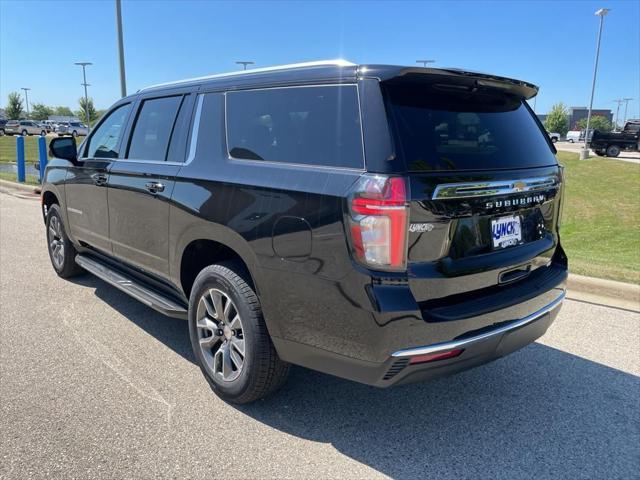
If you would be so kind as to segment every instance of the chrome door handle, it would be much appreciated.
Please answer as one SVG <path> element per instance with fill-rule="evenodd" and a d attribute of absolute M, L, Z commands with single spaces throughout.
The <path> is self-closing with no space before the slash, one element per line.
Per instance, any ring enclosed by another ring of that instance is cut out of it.
<path fill-rule="evenodd" d="M 160 192 L 164 191 L 165 185 L 159 182 L 149 182 L 144 185 L 149 192 L 154 193 Z"/>
<path fill-rule="evenodd" d="M 91 175 L 91 177 L 96 185 L 101 186 L 102 186 L 106 185 L 107 181 L 107 175 L 103 173 L 95 173 Z"/>

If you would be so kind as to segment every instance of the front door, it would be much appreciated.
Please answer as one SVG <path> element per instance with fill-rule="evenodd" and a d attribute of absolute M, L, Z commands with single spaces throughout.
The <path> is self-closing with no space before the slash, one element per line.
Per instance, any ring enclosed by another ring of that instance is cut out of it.
<path fill-rule="evenodd" d="M 123 133 L 131 108 L 131 103 L 126 103 L 118 106 L 104 118 L 80 151 L 78 164 L 73 166 L 68 169 L 65 185 L 65 195 L 68 221 L 71 235 L 78 241 L 105 253 L 111 253 L 111 246 L 109 238 L 109 224 L 107 194 L 107 186 L 109 170 L 113 162 L 118 156 Z"/>
<path fill-rule="evenodd" d="M 142 98 L 139 104 L 138 111 L 124 158 L 114 163 L 110 171 L 108 184 L 110 235 L 114 256 L 132 266 L 156 276 L 168 278 L 169 230 L 169 204 L 175 182 L 175 177 L 181 167 L 184 157 L 185 137 L 192 106 L 192 95 L 180 95 L 157 98 Z"/>

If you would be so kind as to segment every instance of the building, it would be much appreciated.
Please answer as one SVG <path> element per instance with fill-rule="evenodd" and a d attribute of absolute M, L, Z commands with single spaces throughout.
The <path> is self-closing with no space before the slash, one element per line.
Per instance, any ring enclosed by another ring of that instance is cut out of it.
<path fill-rule="evenodd" d="M 586 119 L 588 115 L 588 107 L 571 107 L 569 110 L 568 120 L 569 130 L 580 130 L 578 127 L 578 122 L 583 119 Z M 592 109 L 592 118 L 595 116 L 602 116 L 611 122 L 613 122 L 613 114 L 612 110 L 608 109 Z"/>
<path fill-rule="evenodd" d="M 581 130 L 578 126 L 578 122 L 583 119 L 586 119 L 588 115 L 588 107 L 571 107 L 567 116 L 567 122 L 569 130 Z M 592 118 L 595 116 L 602 116 L 611 122 L 613 122 L 613 112 L 609 109 L 592 109 Z M 544 124 L 548 114 L 536 114 L 540 121 Z"/>

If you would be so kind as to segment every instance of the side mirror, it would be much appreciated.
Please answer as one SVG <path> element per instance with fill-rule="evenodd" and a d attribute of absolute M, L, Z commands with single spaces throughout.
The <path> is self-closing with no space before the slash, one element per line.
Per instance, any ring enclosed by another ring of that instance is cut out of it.
<path fill-rule="evenodd" d="M 50 157 L 59 158 L 67 160 L 75 164 L 78 159 L 77 147 L 75 138 L 71 137 L 61 137 L 53 139 L 50 143 L 49 148 Z"/>

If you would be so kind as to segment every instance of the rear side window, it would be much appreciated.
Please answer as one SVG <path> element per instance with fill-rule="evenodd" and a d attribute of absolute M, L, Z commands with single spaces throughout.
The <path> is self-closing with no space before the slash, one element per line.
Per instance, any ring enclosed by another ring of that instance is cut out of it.
<path fill-rule="evenodd" d="M 226 94 L 227 141 L 230 156 L 239 159 L 262 160 L 278 162 L 336 167 L 363 168 L 364 163 L 357 89 L 356 85 L 332 86 L 294 87 L 232 92 Z"/>
<path fill-rule="evenodd" d="M 386 85 L 384 89 L 396 144 L 400 149 L 409 171 L 525 168 L 552 165 L 557 163 L 544 134 L 521 99 L 494 90 L 456 91 L 444 85 L 432 85 L 413 83 Z"/>
<path fill-rule="evenodd" d="M 183 96 L 173 96 L 161 98 L 145 100 L 139 110 L 130 142 L 127 158 L 139 160 L 165 161 L 167 149 L 178 111 L 183 100 Z"/>

